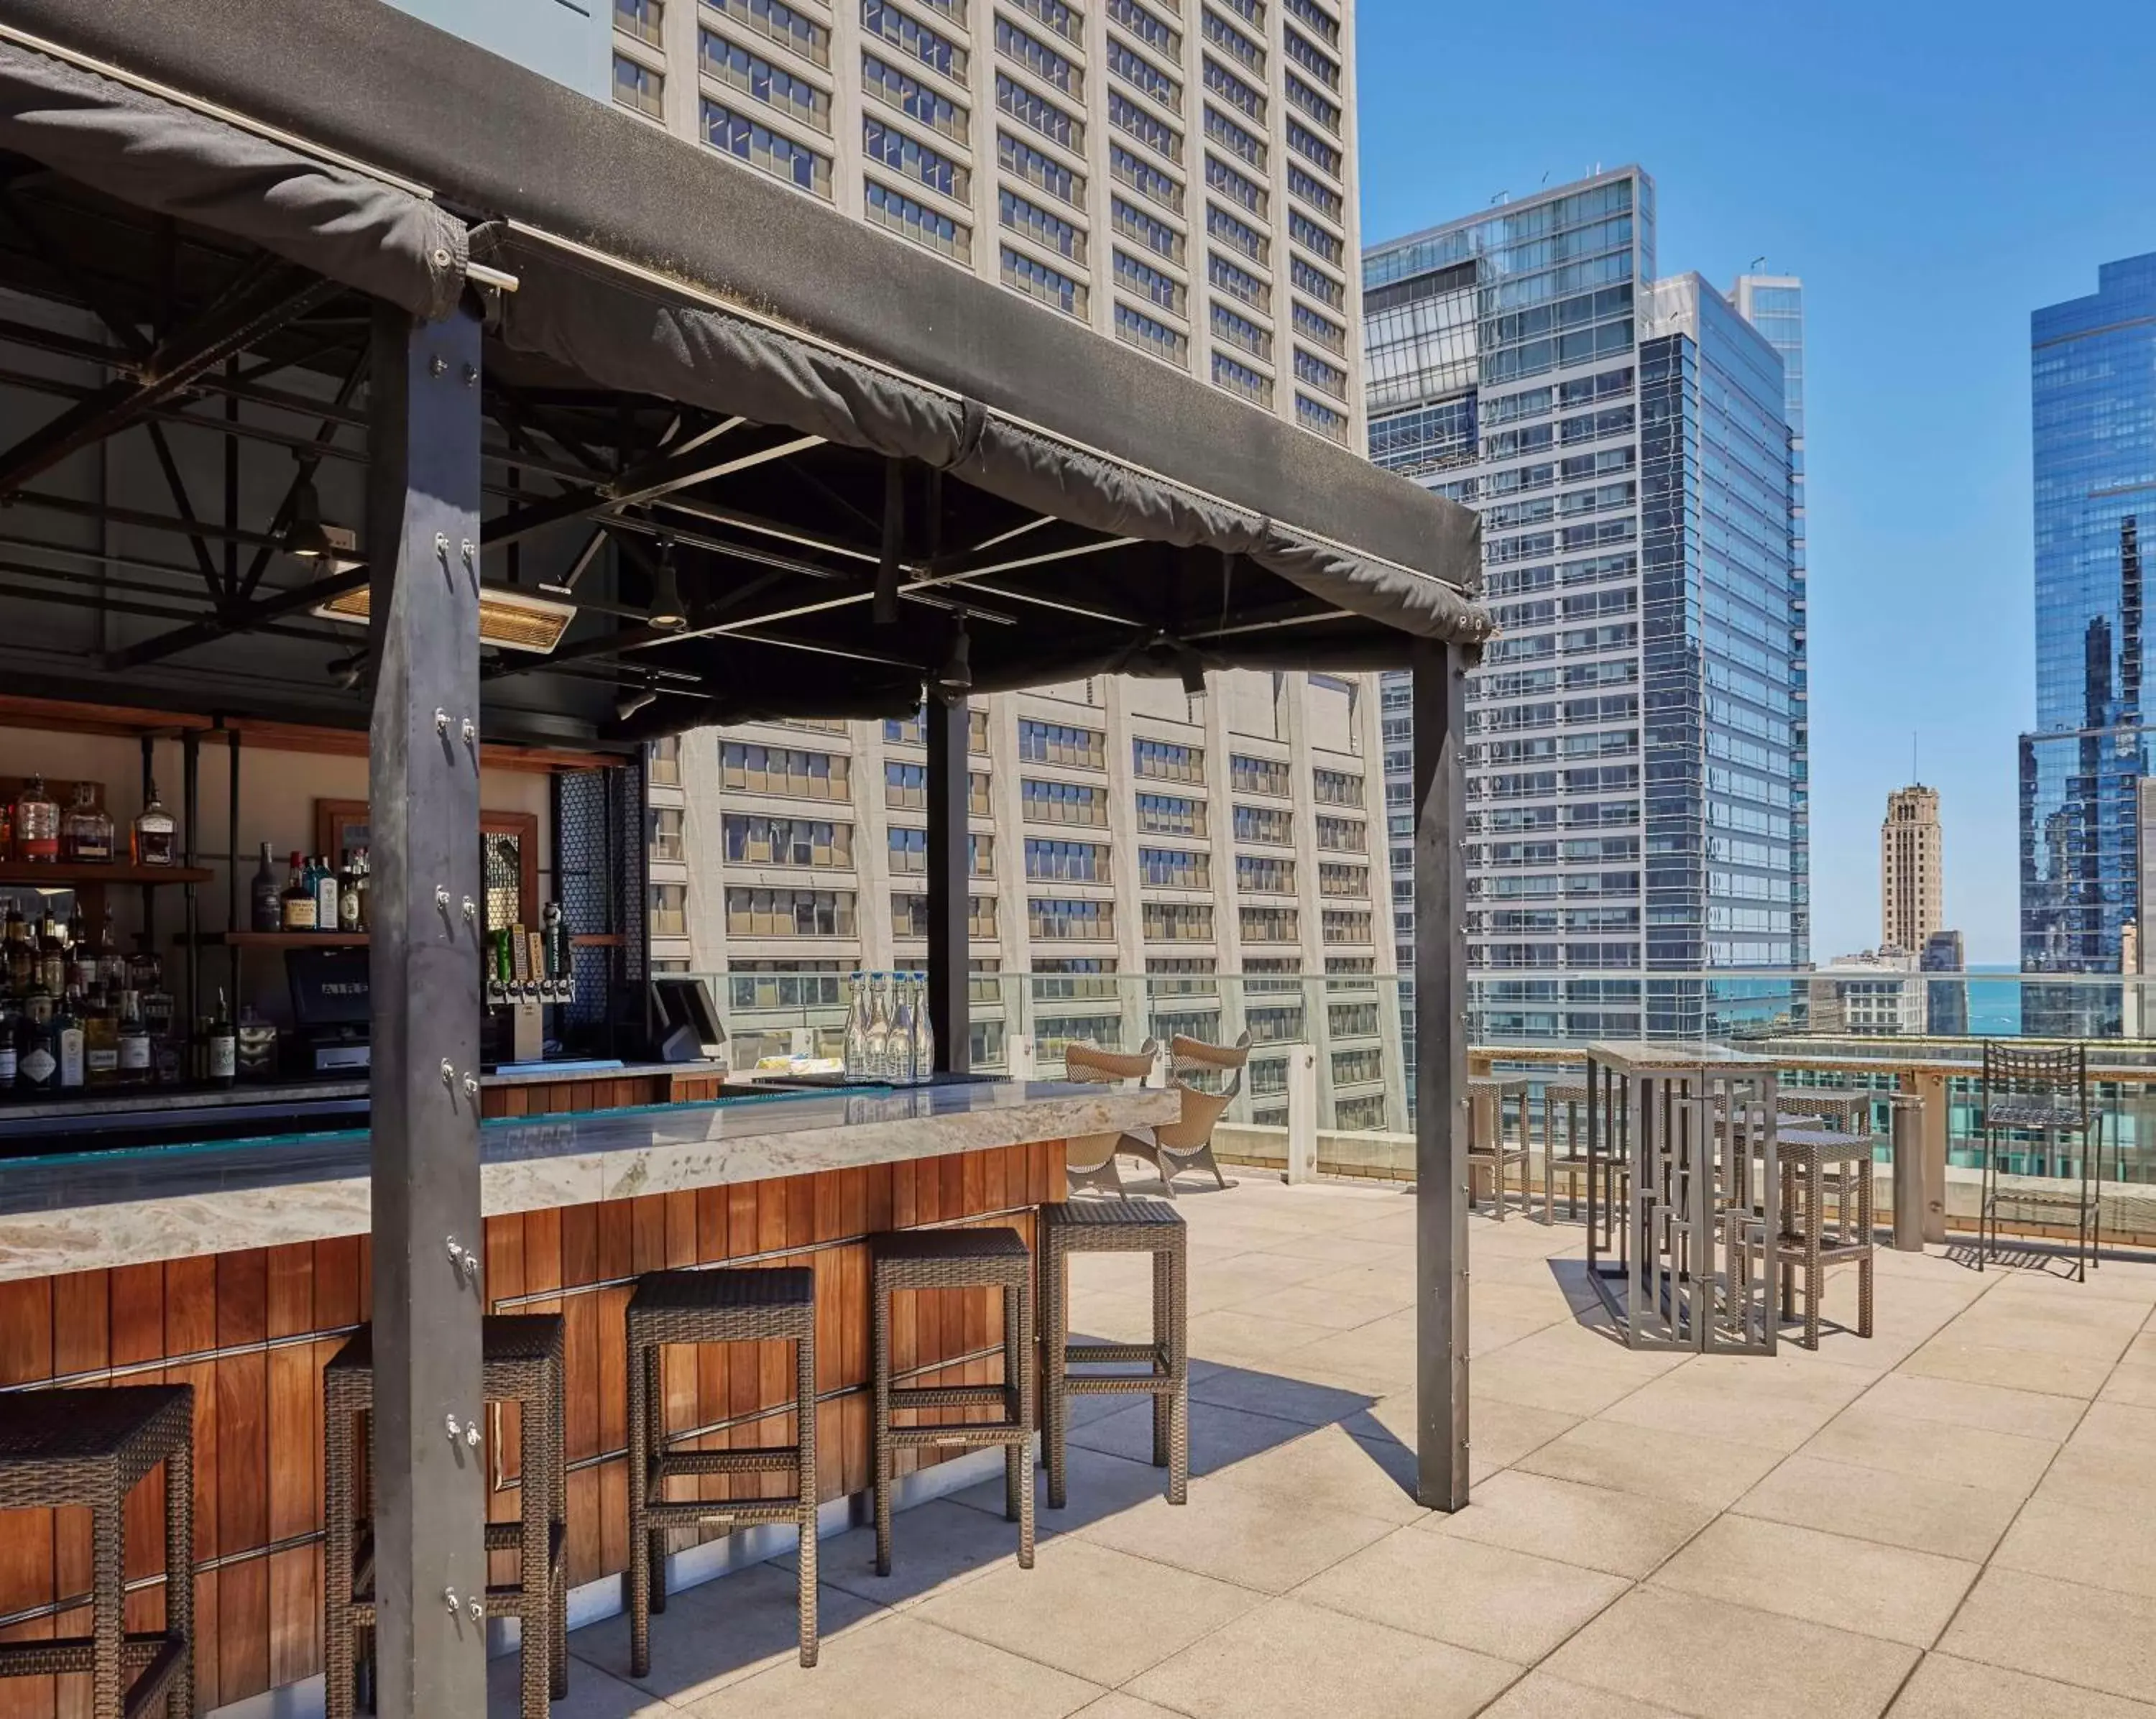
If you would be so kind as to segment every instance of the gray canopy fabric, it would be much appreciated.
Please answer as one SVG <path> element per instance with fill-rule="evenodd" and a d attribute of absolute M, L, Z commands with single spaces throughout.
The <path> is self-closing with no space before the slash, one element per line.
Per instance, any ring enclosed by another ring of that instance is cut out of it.
<path fill-rule="evenodd" d="M 1244 556 L 1328 605 L 1408 634 L 1478 644 L 1491 630 L 1486 611 L 1446 580 L 1323 542 L 1260 516 L 1074 445 L 1027 424 L 747 316 L 670 294 L 644 279 L 591 267 L 543 243 L 516 239 L 480 248 L 522 283 L 501 305 L 500 334 L 511 347 L 547 357 L 596 382 L 792 427 L 839 445 L 920 461 L 1015 505 L 1111 536 Z M 1474 566 L 1478 557 L 1477 521 L 1467 510 L 1433 505 L 1429 560 L 1440 566 Z"/>
<path fill-rule="evenodd" d="M 285 259 L 383 299 L 425 319 L 439 318 L 456 304 L 469 258 L 465 225 L 427 199 L 370 177 L 316 161 L 262 136 L 48 54 L 0 38 L 0 147 L 30 157 L 96 191 L 131 204 L 246 239 Z"/>

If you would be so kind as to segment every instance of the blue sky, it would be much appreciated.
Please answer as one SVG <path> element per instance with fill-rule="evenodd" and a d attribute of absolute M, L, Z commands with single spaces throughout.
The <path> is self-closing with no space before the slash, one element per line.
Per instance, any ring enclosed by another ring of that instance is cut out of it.
<path fill-rule="evenodd" d="M 2011 962 L 2016 956 L 2015 737 L 2033 715 L 2027 318 L 2034 307 L 2094 291 L 2098 262 L 2156 249 L 2156 7 L 2148 0 L 2068 0 L 2048 8 L 1921 0 L 1613 8 L 1573 0 L 1458 5 L 1435 0 L 1360 0 L 1358 59 L 1363 239 L 1391 238 L 1605 166 L 1637 161 L 1657 179 L 1659 264 L 1666 274 L 1696 269 L 1724 287 L 1756 256 L 1805 279 L 1813 739 L 1814 954 L 1867 947 L 1878 936 L 1877 829 L 1887 791 L 1907 780 L 1913 734 L 1921 777 L 1943 795 L 1948 921 L 1965 931 L 1972 960 Z"/>

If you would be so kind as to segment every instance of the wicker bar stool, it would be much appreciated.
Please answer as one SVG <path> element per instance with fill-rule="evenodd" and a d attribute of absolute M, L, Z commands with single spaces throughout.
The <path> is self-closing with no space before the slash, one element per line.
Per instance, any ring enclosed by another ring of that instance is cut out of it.
<path fill-rule="evenodd" d="M 1173 1206 L 1163 1200 L 1086 1198 L 1042 1208 L 1041 1292 L 1049 1506 L 1065 1506 L 1069 1400 L 1072 1395 L 1147 1393 L 1153 1402 L 1153 1465 L 1169 1469 L 1167 1500 L 1173 1506 L 1186 1502 L 1188 1470 L 1188 1278 L 1186 1224 Z M 1152 1255 L 1152 1339 L 1148 1344 L 1070 1343 L 1067 1260 L 1073 1252 L 1145 1252 Z M 1143 1366 L 1143 1373 L 1072 1374 L 1072 1365 Z"/>
<path fill-rule="evenodd" d="M 900 1447 L 1004 1447 L 1007 1518 L 1019 1524 L 1019 1565 L 1031 1569 L 1034 1553 L 1034 1490 L 1030 1475 L 1034 1432 L 1032 1256 L 1021 1236 L 1008 1227 L 886 1232 L 872 1239 L 871 1325 L 872 1434 L 877 1574 L 891 1573 L 891 1500 L 896 1453 Z M 990 1385 L 898 1388 L 894 1382 L 891 1336 L 892 1297 L 905 1291 L 1001 1289 L 1004 1302 L 1003 1380 Z M 925 1420 L 931 1410 L 998 1408 L 1001 1418 L 993 1421 Z M 897 1426 L 894 1415 L 915 1413 L 915 1424 Z"/>
<path fill-rule="evenodd" d="M 649 1616 L 665 1609 L 664 1557 L 666 1531 L 677 1527 L 793 1523 L 798 1532 L 798 1657 L 803 1667 L 814 1666 L 818 1656 L 815 1274 L 807 1266 L 655 1271 L 639 1277 L 626 1312 L 629 1396 L 631 1675 L 640 1677 L 649 1673 Z M 705 1450 L 668 1449 L 660 1371 L 665 1346 L 790 1342 L 795 1347 L 794 1439 L 791 1444 Z M 668 1480 L 704 1475 L 766 1474 L 789 1471 L 795 1480 L 792 1495 L 711 1499 L 666 1497 Z"/>
<path fill-rule="evenodd" d="M 1531 1214 L 1532 1205 L 1529 1187 L 1528 1083 L 1524 1077 L 1485 1075 L 1469 1078 L 1471 1131 L 1467 1155 L 1471 1180 L 1474 1167 L 1488 1167 L 1491 1175 L 1495 1220 L 1503 1222 L 1506 1204 L 1505 1170 L 1509 1164 L 1519 1165 L 1519 1201 L 1522 1214 Z M 1518 1130 L 1516 1142 L 1508 1145 L 1505 1137 L 1505 1107 L 1508 1100 L 1517 1105 Z"/>
<path fill-rule="evenodd" d="M 1870 1137 L 1824 1130 L 1781 1127 L 1777 1129 L 1777 1161 L 1782 1183 L 1780 1234 L 1774 1247 L 1780 1278 L 1780 1314 L 1785 1323 L 1794 1320 L 1801 1278 L 1804 1347 L 1818 1349 L 1825 1267 L 1853 1261 L 1859 1268 L 1859 1337 L 1873 1336 L 1875 1263 L 1873 1144 Z M 1835 1195 L 1835 1209 L 1830 1219 L 1825 1204 L 1829 1193 Z"/>
<path fill-rule="evenodd" d="M 92 1523 L 92 1635 L 0 1645 L 0 1677 L 90 1674 L 92 1719 L 140 1719 L 162 1703 L 168 1719 L 193 1719 L 195 1691 L 193 1672 L 193 1431 L 192 1388 L 160 1385 L 104 1388 L 68 1388 L 10 1393 L 0 1406 L 0 1510 L 87 1508 Z M 125 1506 L 130 1492 L 161 1462 L 165 1463 L 166 1622 L 163 1631 L 129 1633 L 125 1629 Z"/>
<path fill-rule="evenodd" d="M 1573 1071 L 1544 1087 L 1542 1098 L 1544 1173 L 1544 1224 L 1554 1224 L 1555 1183 L 1560 1175 L 1566 1178 L 1568 1219 L 1579 1217 L 1579 1188 L 1589 1174 L 1589 1162 L 1582 1123 L 1589 1096 L 1584 1072 Z M 1558 1150 L 1557 1117 L 1561 1110 L 1564 1117 L 1563 1152 Z"/>
<path fill-rule="evenodd" d="M 520 1553 L 519 1578 L 514 1584 L 488 1584 L 484 1604 L 487 1617 L 517 1617 L 521 1625 L 521 1719 L 545 1719 L 550 1700 L 567 1694 L 565 1432 L 563 1428 L 564 1327 L 561 1315 L 487 1315 L 482 1324 L 482 1396 L 489 1403 L 517 1403 L 521 1414 L 521 1474 L 518 1518 L 485 1525 L 485 1549 Z M 357 1704 L 356 1670 L 371 1653 L 376 1599 L 370 1473 L 367 1496 L 358 1496 L 359 1424 L 371 1416 L 374 1398 L 372 1326 L 363 1326 L 347 1340 L 324 1368 L 325 1534 L 324 1661 L 326 1719 L 351 1719 Z"/>

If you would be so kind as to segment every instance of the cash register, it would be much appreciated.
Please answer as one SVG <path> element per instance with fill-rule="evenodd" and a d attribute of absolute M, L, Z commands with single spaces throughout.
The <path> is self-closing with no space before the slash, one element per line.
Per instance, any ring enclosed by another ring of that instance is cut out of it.
<path fill-rule="evenodd" d="M 371 1010 L 368 951 L 363 947 L 289 948 L 285 952 L 286 972 L 295 1031 L 295 1069 L 320 1075 L 365 1072 L 369 1066 Z"/>

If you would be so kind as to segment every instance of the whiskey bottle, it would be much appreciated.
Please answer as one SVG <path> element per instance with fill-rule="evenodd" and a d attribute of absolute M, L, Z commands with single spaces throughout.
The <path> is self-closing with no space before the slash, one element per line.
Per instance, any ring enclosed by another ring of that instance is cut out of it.
<path fill-rule="evenodd" d="M 208 1022 L 205 1076 L 213 1085 L 229 1087 L 236 1079 L 237 1059 L 236 1032 L 222 987 L 218 990 L 216 1010 Z"/>
<path fill-rule="evenodd" d="M 46 789 L 41 775 L 33 775 L 14 803 L 15 857 L 20 860 L 36 863 L 56 863 L 60 854 L 60 808 Z"/>
<path fill-rule="evenodd" d="M 141 1008 L 141 993 L 131 988 L 122 993 L 119 1013 L 118 1045 L 119 1081 L 125 1085 L 144 1085 L 152 1080 L 153 1070 L 151 1034 Z"/>
<path fill-rule="evenodd" d="M 289 878 L 281 896 L 282 928 L 287 931 L 316 930 L 316 898 L 307 880 L 300 854 L 295 850 L 290 854 Z"/>
<path fill-rule="evenodd" d="M 341 932 L 356 933 L 361 930 L 362 895 L 353 849 L 347 848 L 343 851 L 341 868 L 336 880 L 337 896 L 337 926 Z"/>
<path fill-rule="evenodd" d="M 30 939 L 19 898 L 10 898 L 7 908 L 5 936 L 6 984 L 8 993 L 19 999 L 28 992 L 36 964 L 36 949 Z"/>
<path fill-rule="evenodd" d="M 162 803 L 153 779 L 150 783 L 147 801 L 131 827 L 131 853 L 136 865 L 167 867 L 174 865 L 178 859 L 176 821 Z"/>
<path fill-rule="evenodd" d="M 120 1024 L 109 993 L 101 983 L 89 993 L 82 1017 L 85 1083 L 93 1088 L 117 1085 L 120 1073 Z"/>
<path fill-rule="evenodd" d="M 97 964 L 96 953 L 90 942 L 87 924 L 78 895 L 69 918 L 67 931 L 67 959 L 66 988 L 73 993 L 78 1004 L 95 983 Z"/>
<path fill-rule="evenodd" d="M 17 1083 L 18 1070 L 18 1038 L 22 1026 L 19 1003 L 13 998 L 0 998 L 0 1097 L 12 1092 Z"/>
<path fill-rule="evenodd" d="M 63 856 L 70 863 L 110 864 L 114 857 L 114 829 L 111 818 L 97 804 L 97 786 L 86 781 L 76 783 L 73 802 L 64 817 L 62 833 Z"/>
<path fill-rule="evenodd" d="M 67 947 L 58 922 L 48 901 L 41 923 L 38 947 L 37 981 L 48 993 L 49 1003 L 58 998 L 65 990 L 67 980 Z"/>
<path fill-rule="evenodd" d="M 259 862 L 251 885 L 251 928 L 259 932 L 274 932 L 284 928 L 280 892 L 274 875 L 270 844 L 261 843 Z"/>

